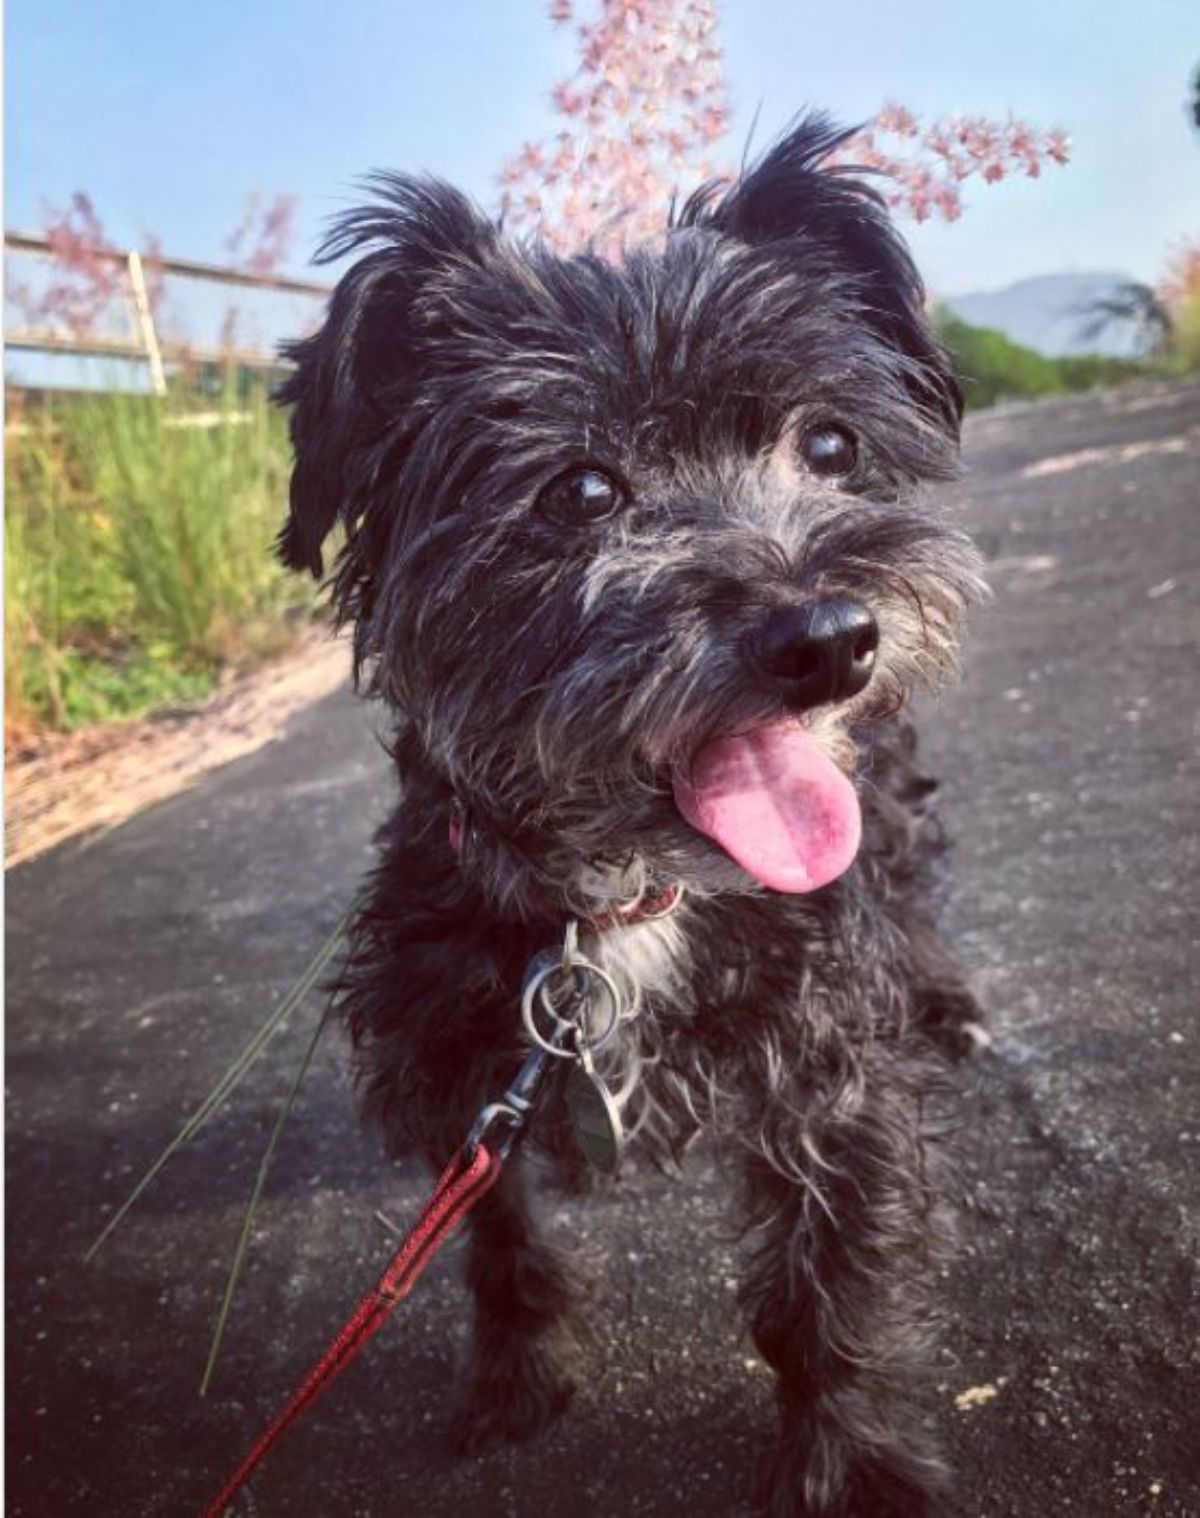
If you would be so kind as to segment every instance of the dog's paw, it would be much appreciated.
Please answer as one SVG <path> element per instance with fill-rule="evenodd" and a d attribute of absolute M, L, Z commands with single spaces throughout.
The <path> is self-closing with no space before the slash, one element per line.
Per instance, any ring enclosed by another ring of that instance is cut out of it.
<path fill-rule="evenodd" d="M 901 1449 L 880 1449 L 869 1455 L 819 1437 L 810 1448 L 788 1443 L 779 1451 L 762 1490 L 761 1518 L 934 1518 L 941 1510 L 946 1488 L 946 1470 L 937 1459 Z"/>
<path fill-rule="evenodd" d="M 577 1356 L 564 1354 L 562 1347 L 539 1338 L 511 1343 L 502 1353 L 492 1353 L 476 1365 L 452 1415 L 450 1431 L 454 1448 L 461 1455 L 476 1455 L 501 1445 L 525 1441 L 540 1432 L 565 1411 L 577 1390 Z"/>
<path fill-rule="evenodd" d="M 962 1022 L 956 1031 L 958 1054 L 960 1058 L 969 1060 L 982 1054 L 992 1047 L 993 1041 L 991 1033 L 982 1021 L 971 1020 Z"/>
<path fill-rule="evenodd" d="M 965 989 L 929 991 L 918 1003 L 917 1026 L 943 1055 L 957 1061 L 969 1061 L 983 1054 L 993 1043 L 986 1024 L 984 1011 L 974 996 Z"/>

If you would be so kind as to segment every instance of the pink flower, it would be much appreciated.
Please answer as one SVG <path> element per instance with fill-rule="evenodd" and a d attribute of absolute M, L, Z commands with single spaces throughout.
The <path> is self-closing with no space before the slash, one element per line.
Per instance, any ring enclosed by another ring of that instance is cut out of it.
<path fill-rule="evenodd" d="M 714 0 L 592 0 L 592 20 L 580 20 L 575 0 L 548 0 L 551 22 L 574 27 L 579 59 L 573 77 L 558 82 L 551 93 L 556 110 L 576 131 L 561 129 L 544 144 L 527 144 L 503 165 L 498 178 L 514 225 L 542 236 L 555 248 L 575 247 L 600 233 L 599 250 L 616 258 L 631 241 L 662 235 L 671 198 L 714 172 L 703 151 L 729 131 L 729 111 Z M 1040 133 L 1019 118 L 1000 122 L 979 116 L 951 116 L 926 124 L 906 106 L 889 100 L 871 124 L 838 152 L 838 162 L 874 171 L 889 205 L 922 221 L 936 215 L 950 222 L 962 214 L 962 184 L 974 175 L 991 184 L 1017 171 L 1036 178 L 1046 162 L 1067 163 L 1069 141 L 1062 131 Z"/>
<path fill-rule="evenodd" d="M 916 117 L 903 106 L 889 102 L 882 109 L 875 118 L 876 124 L 881 130 L 891 132 L 903 137 L 915 137 L 918 132 L 918 123 Z"/>

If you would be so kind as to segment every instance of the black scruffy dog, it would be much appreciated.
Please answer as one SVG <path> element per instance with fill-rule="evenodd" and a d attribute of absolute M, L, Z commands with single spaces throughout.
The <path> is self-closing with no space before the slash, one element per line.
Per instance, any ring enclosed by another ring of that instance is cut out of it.
<path fill-rule="evenodd" d="M 921 902 L 938 842 L 903 711 L 912 693 L 953 669 L 961 612 L 979 590 L 974 550 L 923 498 L 922 485 L 955 476 L 961 395 L 924 313 L 922 285 L 875 192 L 827 159 L 846 136 L 809 117 L 730 186 L 704 188 L 675 213 L 663 244 L 609 260 L 514 243 L 455 190 L 435 180 L 379 175 L 377 202 L 343 218 L 324 255 L 361 255 L 339 283 L 322 330 L 291 349 L 295 474 L 281 551 L 288 564 L 322 574 L 322 542 L 340 521 L 345 537 L 331 580 L 340 618 L 354 622 L 357 671 L 396 715 L 394 751 L 403 793 L 356 921 L 340 1003 L 359 1047 L 368 1101 L 393 1150 L 445 1163 L 482 1107 L 502 1094 L 529 1048 L 519 1005 L 527 964 L 578 922 L 580 951 L 612 978 L 621 1017 L 596 1066 L 629 1130 L 658 1157 L 675 1157 L 703 1130 L 736 1162 L 751 1249 L 741 1298 L 759 1349 L 776 1373 L 782 1428 L 764 1499 L 769 1514 L 910 1518 L 928 1511 L 944 1481 L 918 1392 L 932 1312 L 926 1291 L 940 1233 L 923 1106 L 975 1009 Z M 568 1404 L 587 1332 L 589 1292 L 573 1259 L 542 1237 L 516 1157 L 471 1220 L 475 1353 L 457 1428 L 467 1449 L 532 1435 Z M 532 1138 L 570 1170 L 579 1163 L 554 1084 L 536 1114 Z"/>

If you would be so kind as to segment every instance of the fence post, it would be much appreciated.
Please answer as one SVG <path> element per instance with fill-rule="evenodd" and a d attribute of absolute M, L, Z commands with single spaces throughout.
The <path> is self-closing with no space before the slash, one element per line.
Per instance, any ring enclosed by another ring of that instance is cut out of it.
<path fill-rule="evenodd" d="M 152 382 L 155 393 L 160 396 L 166 393 L 165 373 L 144 277 L 140 255 L 136 249 L 130 249 L 127 258 L 127 269 Z"/>

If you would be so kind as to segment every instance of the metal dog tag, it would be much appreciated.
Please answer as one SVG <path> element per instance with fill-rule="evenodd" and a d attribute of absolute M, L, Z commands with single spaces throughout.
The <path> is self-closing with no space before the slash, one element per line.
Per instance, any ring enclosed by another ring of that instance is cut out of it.
<path fill-rule="evenodd" d="M 565 1099 L 577 1142 L 588 1161 L 603 1173 L 612 1174 L 619 1168 L 624 1146 L 624 1136 L 619 1110 L 605 1083 L 595 1072 L 590 1059 L 585 1056 L 571 1067 L 567 1079 Z"/>

